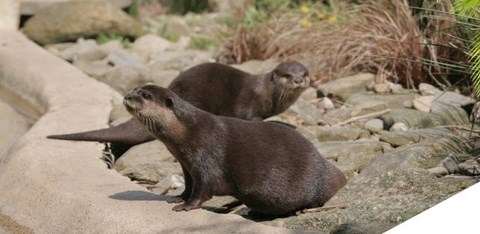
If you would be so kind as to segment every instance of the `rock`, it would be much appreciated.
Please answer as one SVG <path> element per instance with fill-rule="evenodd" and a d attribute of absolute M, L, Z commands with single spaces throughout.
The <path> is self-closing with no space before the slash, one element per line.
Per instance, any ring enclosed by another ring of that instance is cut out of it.
<path fill-rule="evenodd" d="M 80 60 L 73 62 L 73 65 L 89 76 L 98 80 L 102 80 L 103 77 L 114 69 L 112 66 L 108 65 L 106 61 L 97 61 L 91 62 Z"/>
<path fill-rule="evenodd" d="M 180 72 L 176 70 L 166 70 L 152 69 L 151 72 L 151 78 L 154 84 L 164 87 L 168 87 L 173 80 L 180 74 Z"/>
<path fill-rule="evenodd" d="M 439 93 L 434 96 L 434 99 L 431 106 L 431 111 L 434 112 L 438 111 L 442 109 L 447 109 L 453 107 L 460 107 L 465 106 L 471 104 L 473 105 L 475 102 L 472 98 L 459 94 L 453 92 L 447 91 L 445 92 Z"/>
<path fill-rule="evenodd" d="M 115 66 L 133 66 L 146 68 L 146 67 L 139 57 L 134 54 L 129 53 L 126 51 L 122 49 L 118 50 L 115 50 L 108 54 L 107 58 L 106 59 L 110 65 Z"/>
<path fill-rule="evenodd" d="M 103 77 L 98 80 L 102 81 L 102 82 L 106 83 L 119 92 L 124 95 L 129 92 L 134 88 L 140 85 L 152 82 L 149 71 L 146 67 L 130 66 L 116 66 Z"/>
<path fill-rule="evenodd" d="M 411 92 L 406 93 L 392 94 L 384 95 L 386 94 L 381 94 L 361 93 L 353 94 L 346 100 L 346 104 L 351 106 L 364 105 L 369 105 L 365 103 L 377 103 L 382 102 L 386 104 L 389 109 L 404 108 L 404 101 L 413 101 L 418 94 Z"/>
<path fill-rule="evenodd" d="M 167 51 L 160 53 L 152 54 L 152 59 L 148 65 L 152 70 L 156 69 L 161 70 L 172 70 L 183 71 L 193 66 L 203 63 L 210 62 L 214 62 L 213 56 L 211 52 L 206 51 L 194 50 L 188 49 L 190 50 L 176 51 Z"/>
<path fill-rule="evenodd" d="M 166 177 L 174 174 L 178 175 L 182 175 L 182 171 L 179 163 L 174 162 L 175 160 L 165 146 L 160 141 L 151 141 L 133 147 L 123 154 L 116 162 L 114 168 L 121 174 L 135 180 L 144 181 L 152 183 L 156 183 Z"/>
<path fill-rule="evenodd" d="M 124 47 L 121 41 L 117 40 L 111 40 L 109 41 L 104 43 L 100 45 L 101 48 L 109 54 L 115 51 L 122 50 L 123 50 Z"/>
<path fill-rule="evenodd" d="M 390 131 L 396 132 L 399 131 L 407 131 L 408 129 L 407 125 L 406 124 L 401 122 L 398 122 L 394 124 L 390 129 Z"/>
<path fill-rule="evenodd" d="M 143 61 L 147 62 L 150 61 L 151 55 L 163 52 L 173 44 L 170 42 L 158 36 L 152 34 L 148 34 L 142 36 L 138 38 L 132 43 L 131 47 L 131 51 L 140 57 Z"/>
<path fill-rule="evenodd" d="M 318 92 L 319 92 L 318 97 L 325 97 L 330 93 L 343 99 L 343 100 L 347 100 L 351 95 L 360 92 L 366 92 L 367 84 L 373 82 L 375 78 L 375 75 L 367 73 L 361 73 L 356 75 L 337 79 L 326 83 L 320 86 Z"/>
<path fill-rule="evenodd" d="M 319 122 L 324 124 L 333 125 L 338 124 L 351 118 L 362 116 L 375 113 L 380 113 L 385 111 L 385 114 L 389 112 L 386 104 L 384 102 L 380 101 L 369 100 L 369 101 L 359 104 L 353 107 L 348 107 L 336 109 L 330 111 L 324 114 Z"/>
<path fill-rule="evenodd" d="M 322 97 L 322 102 L 323 108 L 327 111 L 335 109 L 335 106 L 333 102 L 330 98 L 326 97 L 324 97 L 323 99 Z"/>
<path fill-rule="evenodd" d="M 363 170 L 373 159 L 382 155 L 387 152 L 392 151 L 392 148 L 387 144 L 381 142 L 369 140 L 360 140 L 349 142 L 337 141 L 314 143 L 315 146 L 322 156 L 330 160 L 334 161 L 337 166 L 344 172 L 347 178 L 351 178 Z"/>
<path fill-rule="evenodd" d="M 95 40 L 91 40 L 78 39 L 77 43 L 59 52 L 59 56 L 65 60 L 72 62 L 78 61 L 82 61 L 91 62 L 104 59 L 107 55 L 107 51 L 106 51 L 97 44 Z"/>
<path fill-rule="evenodd" d="M 372 119 L 367 121 L 364 125 L 365 128 L 373 132 L 375 132 L 379 130 L 383 130 L 384 128 L 384 122 L 380 119 L 375 118 L 377 119 Z"/>
<path fill-rule="evenodd" d="M 317 98 L 317 90 L 315 88 L 311 87 L 308 87 L 299 97 L 299 99 L 302 99 L 306 101 L 312 101 L 312 100 Z M 333 107 L 333 102 L 332 105 Z M 257 74 L 259 74 L 258 72 Z"/>
<path fill-rule="evenodd" d="M 389 83 L 389 88 L 393 94 L 400 94 L 404 92 L 405 91 L 402 86 L 403 85 L 393 83 Z"/>
<path fill-rule="evenodd" d="M 31 125 L 27 118 L 26 118 L 1 99 L 0 100 L 0 162 L 2 157 L 6 154 L 8 150 L 23 134 L 27 132 Z"/>
<path fill-rule="evenodd" d="M 384 94 L 388 93 L 390 91 L 390 87 L 389 83 L 383 82 L 381 83 L 376 83 L 373 85 L 373 89 L 375 93 Z"/>
<path fill-rule="evenodd" d="M 167 15 L 169 16 L 162 17 L 161 21 L 162 23 L 158 29 L 157 34 L 161 35 L 162 37 L 169 38 L 179 38 L 182 36 L 190 37 L 192 35 L 192 31 L 183 18 L 179 16 L 171 15 Z"/>
<path fill-rule="evenodd" d="M 352 232 L 345 233 L 358 233 L 353 231 L 360 230 L 364 233 L 382 233 L 457 193 L 465 187 L 473 185 L 476 181 L 471 178 L 437 178 L 425 170 L 419 169 L 411 169 L 403 171 L 389 171 L 372 178 L 356 178 L 348 182 L 325 206 L 346 205 L 346 209 L 336 209 L 286 218 L 284 222 L 286 227 L 290 228 L 316 231 L 322 233 L 335 233 L 345 229 Z"/>
<path fill-rule="evenodd" d="M 405 124 L 409 128 L 413 127 L 417 125 L 421 119 L 429 115 L 428 113 L 418 111 L 418 110 L 402 108 L 395 108 L 397 109 L 392 109 L 391 112 L 385 115 L 380 117 L 384 122 L 385 124 L 385 129 L 389 129 L 396 123 L 401 123 Z"/>
<path fill-rule="evenodd" d="M 75 43 L 71 42 L 65 42 L 67 43 L 63 43 L 49 44 L 44 46 L 45 49 L 50 52 L 58 56 L 60 56 L 60 52 L 70 47 L 75 45 Z"/>
<path fill-rule="evenodd" d="M 23 32 L 31 39 L 42 45 L 47 44 L 76 40 L 82 37 L 86 38 L 108 33 L 123 36 L 131 36 L 135 37 L 139 36 L 142 32 L 141 26 L 136 21 L 121 10 L 114 7 L 108 3 L 87 1 L 74 1 L 70 2 L 64 2 L 53 4 L 41 9 L 31 18 L 26 22 L 23 28 Z"/>
<path fill-rule="evenodd" d="M 437 110 L 432 110 L 432 113 L 425 116 L 421 119 L 419 121 L 415 126 L 419 128 L 430 128 L 438 126 L 453 125 L 466 125 L 470 124 L 469 118 L 467 112 L 463 108 L 459 107 L 451 107 L 449 108 L 444 108 Z"/>
<path fill-rule="evenodd" d="M 20 11 L 22 15 L 34 15 L 36 12 L 45 7 L 59 2 L 63 2 L 66 0 L 21 0 L 21 6 Z M 119 9 L 126 8 L 132 3 L 132 0 L 96 0 L 99 1 L 106 2 L 113 5 L 115 7 Z"/>
<path fill-rule="evenodd" d="M 387 171 L 398 170 L 405 170 L 413 168 L 419 168 L 426 169 L 434 167 L 442 160 L 450 154 L 466 154 L 472 150 L 473 144 L 464 139 L 452 134 L 445 134 L 445 135 L 427 139 L 415 144 L 401 146 L 394 151 L 375 158 L 368 166 L 366 166 L 359 176 L 366 178 L 372 178 L 381 174 Z"/>
<path fill-rule="evenodd" d="M 163 195 L 167 194 L 170 190 L 177 190 L 184 189 L 185 185 L 185 182 L 183 176 L 173 175 L 166 177 L 154 185 L 153 186 L 149 186 L 148 189 L 157 194 Z M 179 191 L 174 191 L 177 192 Z"/>
<path fill-rule="evenodd" d="M 318 121 L 320 118 L 321 113 L 319 109 L 313 104 L 302 99 L 299 99 L 283 113 L 282 112 L 281 116 L 290 115 L 301 120 L 301 124 L 306 125 L 317 125 Z"/>
<path fill-rule="evenodd" d="M 434 96 L 430 95 L 428 96 L 422 96 L 418 97 L 413 100 L 413 107 L 418 110 L 426 113 L 430 112 L 430 110 L 432 103 L 435 98 Z"/>
<path fill-rule="evenodd" d="M 427 129 L 421 129 L 406 131 L 398 131 L 394 132 L 384 131 L 379 132 L 380 134 L 380 140 L 388 143 L 395 147 L 401 146 L 407 144 L 418 143 L 426 139 L 439 138 L 446 136 L 453 136 L 449 130 L 440 128 L 431 128 Z"/>
<path fill-rule="evenodd" d="M 248 73 L 255 74 L 260 74 L 272 71 L 280 62 L 270 59 L 268 60 L 251 60 L 244 62 L 241 64 L 236 64 L 232 65 L 232 67 L 239 69 Z"/>
<path fill-rule="evenodd" d="M 312 133 L 312 137 L 313 135 L 319 141 L 349 141 L 356 140 L 362 138 L 368 137 L 370 135 L 368 131 L 360 128 L 354 127 L 333 127 L 311 126 L 305 126 L 303 131 L 308 131 Z"/>
<path fill-rule="evenodd" d="M 420 83 L 418 87 L 419 91 L 422 96 L 434 96 L 442 92 L 441 90 L 437 88 L 430 84 L 426 83 Z"/>

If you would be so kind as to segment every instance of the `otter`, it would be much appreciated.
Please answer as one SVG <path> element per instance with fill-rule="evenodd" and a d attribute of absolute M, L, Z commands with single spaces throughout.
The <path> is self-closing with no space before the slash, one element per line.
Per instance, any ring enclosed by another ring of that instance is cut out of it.
<path fill-rule="evenodd" d="M 283 125 L 260 121 L 248 121 L 236 118 L 215 115 L 202 110 L 183 100 L 171 90 L 153 85 L 147 85 L 135 89 L 124 97 L 124 104 L 128 112 L 144 126 L 150 134 L 165 144 L 167 148 L 182 166 L 186 183 L 185 190 L 181 195 L 171 200 L 175 202 L 184 202 L 173 207 L 173 211 L 185 211 L 200 208 L 204 202 L 215 196 L 229 195 L 234 197 L 258 214 L 282 216 L 291 214 L 301 209 L 323 206 L 347 181 L 341 171 L 320 155 L 313 144 L 296 131 Z"/>
<path fill-rule="evenodd" d="M 302 64 L 295 61 L 281 62 L 270 72 L 263 74 L 253 75 L 221 63 L 207 63 L 198 65 L 186 70 L 173 80 L 168 88 L 174 92 L 184 100 L 201 109 L 217 115 L 227 116 L 250 120 L 261 120 L 283 112 L 296 101 L 302 92 L 310 86 L 309 70 Z M 47 138 L 65 140 L 108 142 L 112 144 L 112 150 L 117 158 L 131 147 L 154 139 L 137 120 L 133 119 L 114 127 L 78 133 L 46 136 Z"/>

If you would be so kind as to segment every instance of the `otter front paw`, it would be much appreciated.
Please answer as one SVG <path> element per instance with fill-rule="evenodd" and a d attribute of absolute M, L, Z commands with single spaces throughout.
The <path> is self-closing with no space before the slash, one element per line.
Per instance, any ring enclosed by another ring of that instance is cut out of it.
<path fill-rule="evenodd" d="M 172 208 L 173 211 L 178 211 L 176 212 L 183 211 L 187 211 L 200 208 L 200 206 L 190 205 L 186 205 L 185 203 L 183 204 L 177 205 Z"/>

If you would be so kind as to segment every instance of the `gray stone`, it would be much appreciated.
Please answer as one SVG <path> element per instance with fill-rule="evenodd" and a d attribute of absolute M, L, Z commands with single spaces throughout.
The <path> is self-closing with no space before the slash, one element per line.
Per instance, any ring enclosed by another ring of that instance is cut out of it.
<path fill-rule="evenodd" d="M 322 141 L 349 141 L 367 137 L 370 135 L 368 131 L 360 128 L 354 127 L 333 127 L 311 126 L 304 126 L 305 130 L 311 132 L 315 136 L 317 140 Z"/>
<path fill-rule="evenodd" d="M 375 118 L 376 119 L 367 120 L 369 121 L 365 122 L 364 127 L 369 130 L 375 132 L 379 130 L 383 130 L 384 128 L 384 123 L 381 119 Z"/>
<path fill-rule="evenodd" d="M 430 84 L 426 83 L 420 83 L 418 87 L 419 91 L 422 96 L 433 96 L 438 94 L 442 92 L 441 90 L 437 88 Z"/>
<path fill-rule="evenodd" d="M 5 154 L 8 150 L 23 134 L 27 132 L 31 125 L 27 118 L 26 118 L 1 99 L 0 100 L 0 161 Z"/>
<path fill-rule="evenodd" d="M 73 62 L 73 65 L 80 69 L 83 72 L 89 76 L 98 80 L 102 80 L 103 77 L 114 69 L 112 66 L 108 65 L 106 61 L 97 61 L 91 62 L 80 60 Z"/>
<path fill-rule="evenodd" d="M 213 56 L 211 52 L 206 51 L 194 50 L 185 50 L 183 51 L 167 51 L 160 53 L 152 54 L 152 58 L 148 66 L 153 70 L 155 69 L 162 70 L 172 70 L 183 71 L 193 66 L 203 63 L 210 62 L 214 62 Z"/>
<path fill-rule="evenodd" d="M 374 159 L 384 154 L 384 153 L 392 151 L 392 148 L 387 144 L 381 142 L 370 140 L 359 140 L 357 141 L 351 141 L 347 142 L 339 141 L 325 142 L 315 143 L 315 146 L 322 156 L 330 160 L 334 161 L 337 166 L 344 172 L 347 178 L 351 178 L 360 172 Z"/>
<path fill-rule="evenodd" d="M 279 62 L 275 60 L 270 59 L 268 60 L 251 60 L 244 62 L 240 64 L 235 64 L 231 66 L 235 68 L 236 68 L 249 73 L 254 74 L 260 74 L 272 71 L 279 63 Z"/>
<path fill-rule="evenodd" d="M 59 52 L 59 56 L 64 59 L 71 62 L 80 61 L 85 61 L 90 62 L 104 59 L 107 55 L 107 51 L 103 49 L 97 44 L 95 40 L 88 40 L 78 39 L 77 43 Z"/>
<path fill-rule="evenodd" d="M 312 101 L 312 100 L 317 98 L 317 90 L 315 88 L 311 87 L 308 87 L 299 97 L 299 99 L 302 99 L 306 101 Z M 259 74 L 258 72 L 257 74 Z M 333 103 L 332 104 L 333 106 Z"/>
<path fill-rule="evenodd" d="M 385 94 L 391 91 L 390 88 L 389 83 L 383 82 L 381 83 L 375 83 L 373 87 L 373 90 L 377 93 L 381 94 Z"/>
<path fill-rule="evenodd" d="M 473 145 L 464 139 L 452 134 L 445 134 L 445 135 L 428 139 L 415 144 L 401 146 L 393 152 L 385 154 L 377 158 L 365 168 L 360 174 L 360 176 L 365 177 L 372 178 L 381 174 L 387 171 L 398 170 L 404 170 L 412 168 L 419 168 L 426 169 L 434 167 L 442 160 L 450 154 L 465 154 L 471 151 L 473 147 Z"/>
<path fill-rule="evenodd" d="M 321 85 L 319 89 L 319 97 L 325 97 L 330 93 L 343 99 L 346 100 L 353 94 L 361 92 L 366 92 L 367 84 L 373 82 L 375 78 L 375 75 L 367 73 L 362 73 L 357 75 L 336 79 Z"/>
<path fill-rule="evenodd" d="M 164 87 L 168 87 L 173 80 L 180 74 L 180 72 L 176 70 L 168 70 L 152 69 L 151 72 L 151 78 L 154 84 Z"/>
<path fill-rule="evenodd" d="M 471 98 L 454 92 L 447 91 L 440 93 L 436 94 L 433 100 L 431 107 L 431 111 L 434 112 L 439 111 L 442 109 L 447 109 L 453 107 L 459 107 L 475 103 L 474 99 Z"/>
<path fill-rule="evenodd" d="M 399 131 L 395 132 L 383 131 L 379 132 L 381 136 L 380 135 L 380 140 L 388 143 L 395 147 L 404 145 L 408 144 L 419 143 L 419 142 L 427 139 L 438 138 L 446 136 L 452 136 L 450 131 L 448 129 L 438 128 L 429 128 L 427 129 L 421 129 L 406 131 Z"/>
<path fill-rule="evenodd" d="M 139 57 L 134 54 L 129 53 L 126 51 L 122 49 L 118 50 L 115 50 L 109 53 L 105 60 L 109 61 L 107 62 L 113 66 L 130 66 L 145 67 L 144 63 L 143 63 Z"/>
<path fill-rule="evenodd" d="M 313 104 L 302 99 L 299 99 L 283 113 L 282 112 L 281 116 L 288 115 L 294 116 L 300 120 L 301 124 L 308 125 L 317 125 L 318 122 L 320 118 L 321 114 L 320 110 Z"/>
<path fill-rule="evenodd" d="M 21 4 L 20 7 L 20 11 L 22 15 L 33 15 L 38 11 L 43 8 L 49 5 L 61 2 L 65 2 L 67 0 L 20 0 Z M 132 0 L 95 0 L 98 1 L 106 2 L 110 4 L 111 4 L 115 7 L 120 9 L 128 7 L 131 4 Z M 75 0 L 78 1 L 83 1 L 81 0 Z M 87 0 L 82 0 L 85 1 L 89 1 Z"/>
<path fill-rule="evenodd" d="M 168 41 L 158 36 L 152 34 L 148 34 L 142 36 L 138 38 L 132 43 L 131 48 L 130 48 L 132 52 L 139 56 L 142 60 L 146 62 L 150 61 L 151 55 L 163 52 L 169 48 L 169 47 L 173 44 Z"/>
<path fill-rule="evenodd" d="M 159 31 L 155 32 L 163 37 L 170 38 L 178 38 L 182 36 L 186 36 L 189 37 L 192 35 L 192 31 L 183 18 L 179 16 L 171 15 L 166 16 L 162 17 L 161 21 L 161 25 L 156 29 Z"/>
<path fill-rule="evenodd" d="M 114 168 L 121 174 L 135 180 L 153 183 L 156 183 L 166 177 L 174 174 L 178 175 L 182 175 L 180 164 L 176 163 L 175 160 L 166 147 L 159 141 L 153 141 L 134 146 L 122 155 L 115 164 Z"/>
<path fill-rule="evenodd" d="M 340 231 L 345 230 L 349 233 L 360 233 L 355 231 L 359 230 L 363 233 L 382 233 L 446 199 L 465 188 L 477 183 L 473 178 L 436 178 L 425 170 L 419 169 L 411 169 L 403 171 L 389 171 L 372 178 L 356 178 L 348 182 L 325 206 L 346 205 L 346 209 L 336 209 L 286 218 L 284 222 L 286 227 L 290 228 L 316 231 L 323 233 L 345 233 Z"/>
<path fill-rule="evenodd" d="M 426 113 L 430 112 L 430 110 L 432 103 L 435 98 L 434 96 L 430 95 L 428 96 L 422 96 L 418 97 L 413 100 L 413 107 L 418 110 Z"/>
<path fill-rule="evenodd" d="M 429 115 L 428 113 L 418 111 L 418 110 L 402 108 L 395 108 L 397 109 L 392 109 L 391 112 L 381 117 L 380 117 L 385 123 L 385 127 L 386 129 L 390 129 L 395 123 L 403 123 L 408 127 L 413 127 L 417 125 L 422 118 Z"/>
<path fill-rule="evenodd" d="M 176 175 L 172 175 L 164 178 L 154 185 L 153 186 L 149 186 L 148 189 L 157 194 L 163 195 L 167 194 L 171 190 L 179 190 L 185 187 L 185 182 L 183 177 L 181 176 Z M 177 192 L 179 191 L 174 191 Z"/>
<path fill-rule="evenodd" d="M 408 126 L 404 123 L 402 122 L 398 122 L 394 124 L 389 130 L 394 132 L 401 131 L 406 131 L 408 130 Z"/>
<path fill-rule="evenodd" d="M 100 2 L 82 1 L 80 2 L 65 2 L 53 4 L 41 9 L 31 18 L 26 22 L 23 31 L 28 37 L 40 44 L 48 44 L 75 40 L 82 37 L 90 37 L 98 35 L 102 33 L 109 33 L 121 36 L 139 36 L 142 32 L 141 26 L 132 18 L 120 9 L 114 7 L 109 4 Z"/>
<path fill-rule="evenodd" d="M 416 127 L 421 128 L 429 128 L 438 126 L 453 125 L 469 125 L 470 123 L 469 117 L 467 113 L 463 108 L 459 107 L 452 107 L 448 108 L 443 108 L 436 110 L 432 110 L 432 112 L 425 116 L 421 119 L 419 121 L 416 125 Z"/>
<path fill-rule="evenodd" d="M 121 41 L 117 40 L 110 40 L 100 45 L 100 47 L 104 50 L 109 54 L 115 51 L 122 50 L 124 47 Z"/>
<path fill-rule="evenodd" d="M 116 66 L 103 77 L 99 79 L 101 81 L 109 85 L 113 88 L 119 92 L 124 95 L 130 91 L 137 86 L 152 82 L 149 71 L 147 68 L 135 66 Z"/>
<path fill-rule="evenodd" d="M 404 108 L 404 101 L 410 101 L 414 100 L 417 94 L 413 92 L 406 92 L 408 93 L 390 94 L 380 94 L 362 93 L 352 94 L 345 103 L 348 105 L 355 106 L 359 105 L 363 105 L 368 106 L 368 103 L 375 103 L 382 102 L 386 104 L 388 108 L 393 109 L 400 108 Z"/>

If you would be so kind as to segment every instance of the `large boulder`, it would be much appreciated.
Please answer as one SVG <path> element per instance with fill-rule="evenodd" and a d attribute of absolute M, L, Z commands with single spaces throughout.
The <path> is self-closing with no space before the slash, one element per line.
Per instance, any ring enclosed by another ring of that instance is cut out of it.
<path fill-rule="evenodd" d="M 50 5 L 40 10 L 31 18 L 26 22 L 23 31 L 29 38 L 40 44 L 47 44 L 68 41 L 74 41 L 81 37 L 93 37 L 102 34 L 112 34 L 120 36 L 127 36 L 136 37 L 142 34 L 142 30 L 140 24 L 124 12 L 105 2 L 95 2 L 91 1 L 79 2 L 75 1 L 73 2 L 65 2 Z"/>

